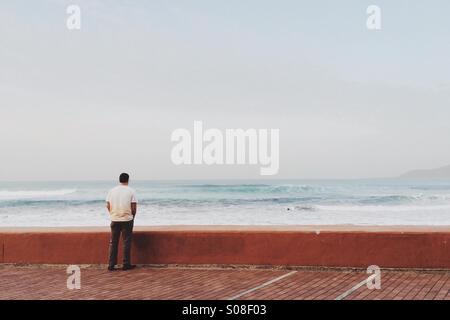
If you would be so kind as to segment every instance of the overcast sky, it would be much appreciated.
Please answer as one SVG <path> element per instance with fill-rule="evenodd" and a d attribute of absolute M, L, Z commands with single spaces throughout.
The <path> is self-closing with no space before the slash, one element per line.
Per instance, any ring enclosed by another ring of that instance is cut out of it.
<path fill-rule="evenodd" d="M 439 167 L 450 163 L 450 1 L 298 1 L 263 1 L 259 0 L 195 1 L 95 1 L 91 0 L 53 1 L 10 0 L 0 2 L 0 180 L 62 180 L 109 179 L 126 170 L 138 179 L 180 179 L 259 178 L 259 166 L 175 166 L 170 159 L 172 131 L 178 128 L 192 129 L 194 120 L 202 120 L 206 128 L 280 128 L 280 171 L 276 178 L 356 178 L 394 176 L 411 169 Z M 366 28 L 366 7 L 372 3 L 382 9 L 382 30 L 372 32 Z M 81 31 L 69 31 L 66 26 L 68 4 L 78 4 L 81 8 Z"/>

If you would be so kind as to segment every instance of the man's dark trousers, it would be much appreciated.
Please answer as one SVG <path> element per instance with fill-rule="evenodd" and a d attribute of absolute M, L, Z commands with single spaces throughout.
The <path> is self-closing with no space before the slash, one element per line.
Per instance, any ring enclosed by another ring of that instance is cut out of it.
<path fill-rule="evenodd" d="M 130 220 L 132 221 L 120 222 L 112 221 L 110 227 L 111 225 L 111 234 L 109 250 L 109 267 L 113 267 L 117 264 L 118 246 L 120 235 L 122 232 L 123 250 L 123 265 L 127 266 L 131 265 L 131 250 L 132 234 L 133 230 L 134 220 Z"/>

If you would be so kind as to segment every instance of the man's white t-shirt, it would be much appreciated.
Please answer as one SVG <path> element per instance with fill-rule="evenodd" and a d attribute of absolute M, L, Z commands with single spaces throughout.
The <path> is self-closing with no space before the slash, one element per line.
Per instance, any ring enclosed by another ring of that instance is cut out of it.
<path fill-rule="evenodd" d="M 131 203 L 137 203 L 136 195 L 134 190 L 128 186 L 124 185 L 119 185 L 110 190 L 105 200 L 110 203 L 110 215 L 111 221 L 121 222 L 134 220 L 131 209 Z"/>

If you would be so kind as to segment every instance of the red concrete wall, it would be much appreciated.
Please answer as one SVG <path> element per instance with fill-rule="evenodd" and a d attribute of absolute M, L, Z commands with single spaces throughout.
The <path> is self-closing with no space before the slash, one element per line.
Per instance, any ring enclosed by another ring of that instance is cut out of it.
<path fill-rule="evenodd" d="M 0 263 L 3 263 L 4 261 L 4 241 L 3 237 L 4 238 L 3 234 L 0 234 Z"/>
<path fill-rule="evenodd" d="M 135 231 L 133 245 L 133 263 L 142 264 L 235 264 L 352 267 L 366 267 L 373 264 L 382 267 L 409 268 L 450 268 L 450 232 L 412 232 L 385 230 L 367 232 L 358 230 L 326 230 L 319 233 L 307 230 L 259 229 L 241 229 L 236 230 L 210 229 L 203 230 L 161 229 Z M 88 231 L 66 231 L 57 230 L 33 232 L 34 231 L 0 232 L 1 263 L 60 264 L 106 264 L 109 235 L 108 229 Z"/>

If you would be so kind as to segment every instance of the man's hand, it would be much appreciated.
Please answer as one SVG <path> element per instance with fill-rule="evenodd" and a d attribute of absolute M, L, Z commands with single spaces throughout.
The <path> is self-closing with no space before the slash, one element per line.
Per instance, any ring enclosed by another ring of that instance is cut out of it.
<path fill-rule="evenodd" d="M 111 207 L 110 202 L 106 202 L 106 207 L 109 213 L 111 213 Z"/>
<path fill-rule="evenodd" d="M 137 212 L 137 203 L 133 202 L 131 204 L 131 212 L 133 216 L 134 218 Z"/>

